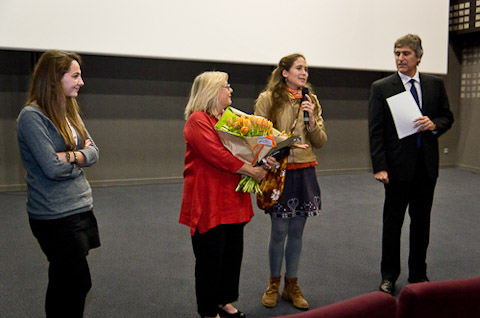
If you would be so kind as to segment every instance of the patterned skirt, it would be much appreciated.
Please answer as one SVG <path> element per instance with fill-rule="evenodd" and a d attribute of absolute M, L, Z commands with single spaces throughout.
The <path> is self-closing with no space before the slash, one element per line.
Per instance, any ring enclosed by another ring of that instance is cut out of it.
<path fill-rule="evenodd" d="M 311 216 L 315 216 L 319 214 L 321 210 L 321 194 L 316 175 L 315 167 L 304 168 L 286 171 L 285 183 L 283 192 L 275 206 L 264 212 L 272 215 L 273 217 L 290 218 L 297 216 L 302 216 L 306 217 Z"/>

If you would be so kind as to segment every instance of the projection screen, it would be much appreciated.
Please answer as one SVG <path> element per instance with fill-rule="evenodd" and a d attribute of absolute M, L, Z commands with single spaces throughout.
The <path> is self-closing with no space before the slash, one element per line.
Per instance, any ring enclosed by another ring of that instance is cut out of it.
<path fill-rule="evenodd" d="M 385 0 L 219 0 L 86 0 L 79 2 L 69 2 L 58 0 L 0 0 L 0 49 L 29 50 L 44 50 L 53 48 L 91 54 L 106 55 L 257 64 L 276 64 L 281 56 L 296 52 L 304 54 L 311 67 L 389 71 L 395 69 L 393 58 L 393 43 L 399 37 L 408 33 L 419 34 L 423 40 L 424 56 L 420 67 L 420 71 L 442 74 L 447 73 L 449 0 L 405 0 L 401 1 Z"/>

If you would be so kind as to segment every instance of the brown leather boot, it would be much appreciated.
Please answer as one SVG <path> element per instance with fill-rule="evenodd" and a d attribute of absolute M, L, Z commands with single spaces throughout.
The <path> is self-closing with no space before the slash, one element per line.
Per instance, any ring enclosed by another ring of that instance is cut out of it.
<path fill-rule="evenodd" d="M 289 278 L 285 276 L 285 285 L 282 293 L 282 297 L 284 300 L 291 301 L 295 307 L 299 308 L 300 309 L 308 309 L 309 305 L 307 301 L 303 298 L 303 295 L 298 285 L 298 278 Z"/>
<path fill-rule="evenodd" d="M 269 284 L 269 285 L 265 293 L 263 294 L 262 299 L 262 304 L 267 307 L 271 308 L 276 306 L 279 293 L 279 287 L 281 279 L 281 276 L 277 277 L 270 277 Z"/>

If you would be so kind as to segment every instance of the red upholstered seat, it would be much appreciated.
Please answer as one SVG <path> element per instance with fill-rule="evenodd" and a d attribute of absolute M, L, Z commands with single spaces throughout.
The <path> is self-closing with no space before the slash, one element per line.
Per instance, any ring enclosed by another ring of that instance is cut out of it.
<path fill-rule="evenodd" d="M 397 305 L 396 299 L 390 295 L 379 291 L 375 291 L 367 294 L 352 298 L 347 300 L 311 310 L 305 312 L 283 316 L 275 317 L 278 318 L 394 318 L 395 316 Z"/>
<path fill-rule="evenodd" d="M 397 314 L 397 318 L 441 318 L 480 317 L 480 277 L 466 279 L 410 284 L 403 288 L 399 296 Z"/>

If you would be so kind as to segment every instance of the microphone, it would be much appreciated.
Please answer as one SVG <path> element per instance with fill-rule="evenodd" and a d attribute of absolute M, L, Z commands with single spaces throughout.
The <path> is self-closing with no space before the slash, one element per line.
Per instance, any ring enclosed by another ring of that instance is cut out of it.
<path fill-rule="evenodd" d="M 306 94 L 310 93 L 307 87 L 303 87 L 302 90 L 302 97 L 301 102 L 306 101 L 307 101 L 307 99 Z M 309 125 L 309 113 L 306 111 L 304 111 L 304 122 L 306 127 L 310 126 Z"/>

